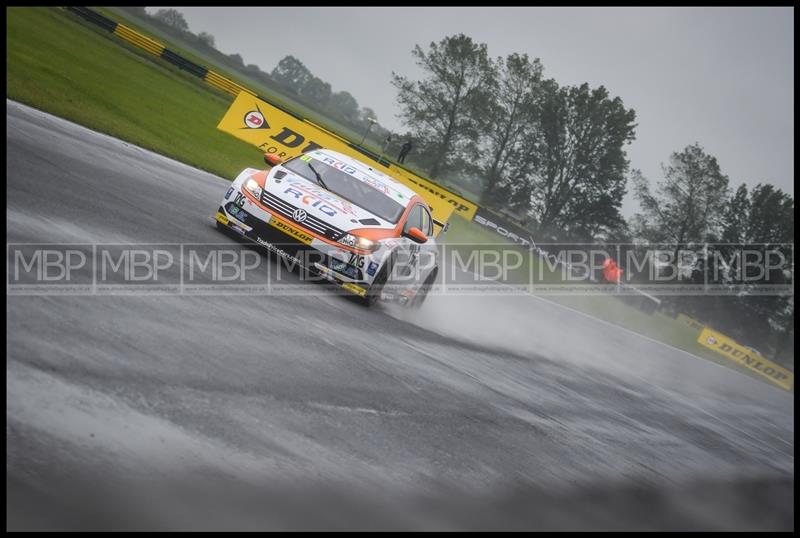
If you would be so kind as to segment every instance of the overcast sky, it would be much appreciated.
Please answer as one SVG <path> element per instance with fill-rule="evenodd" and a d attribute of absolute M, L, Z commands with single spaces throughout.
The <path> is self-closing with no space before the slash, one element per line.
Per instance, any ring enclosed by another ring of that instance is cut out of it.
<path fill-rule="evenodd" d="M 283 56 L 295 55 L 317 76 L 331 84 L 334 91 L 347 90 L 364 106 L 372 107 L 384 127 L 402 131 L 390 76 L 392 71 L 414 77 L 420 75 L 410 53 L 415 44 L 426 45 L 460 32 L 487 44 L 492 57 L 518 52 L 541 58 L 546 75 L 564 85 L 588 82 L 592 87 L 602 85 L 637 113 L 636 139 L 627 149 L 632 168 L 640 168 L 652 183 L 660 178 L 660 165 L 671 153 L 697 141 L 717 158 L 732 184 L 770 182 L 793 195 L 793 131 L 794 29 L 792 8 L 365 8 L 180 8 L 193 32 L 207 31 L 215 36 L 217 48 L 227 54 L 240 53 L 246 64 L 253 63 L 269 73 Z M 622 212 L 629 217 L 637 208 L 629 193 Z"/>

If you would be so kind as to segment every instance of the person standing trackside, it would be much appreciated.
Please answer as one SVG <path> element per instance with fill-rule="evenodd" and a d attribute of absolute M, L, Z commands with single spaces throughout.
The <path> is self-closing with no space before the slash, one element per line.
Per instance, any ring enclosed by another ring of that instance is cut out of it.
<path fill-rule="evenodd" d="M 404 163 L 406 157 L 413 147 L 411 142 L 412 141 L 408 140 L 402 145 L 400 153 L 398 157 L 398 163 Z"/>

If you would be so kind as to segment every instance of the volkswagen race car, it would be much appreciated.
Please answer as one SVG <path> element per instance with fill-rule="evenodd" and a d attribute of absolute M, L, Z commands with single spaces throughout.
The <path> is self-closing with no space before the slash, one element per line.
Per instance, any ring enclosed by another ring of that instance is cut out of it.
<path fill-rule="evenodd" d="M 438 272 L 438 250 L 433 236 L 434 224 L 446 228 L 446 224 L 432 220 L 430 208 L 421 196 L 398 181 L 362 162 L 337 152 L 319 149 L 282 162 L 274 154 L 265 154 L 265 161 L 274 166 L 269 170 L 245 169 L 235 179 L 225 195 L 216 215 L 217 228 L 231 230 L 315 274 L 361 297 L 368 306 L 379 300 L 394 299 L 406 306 L 417 307 L 421 305 Z"/>

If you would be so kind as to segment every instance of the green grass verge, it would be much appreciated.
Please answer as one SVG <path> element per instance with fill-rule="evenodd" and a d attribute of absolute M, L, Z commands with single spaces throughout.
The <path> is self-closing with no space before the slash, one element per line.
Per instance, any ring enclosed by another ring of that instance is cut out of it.
<path fill-rule="evenodd" d="M 187 59 L 201 65 L 205 66 L 222 75 L 296 113 L 322 126 L 351 139 L 359 140 L 363 133 L 358 133 L 334 119 L 321 116 L 319 113 L 283 92 L 275 88 L 266 85 L 245 74 L 237 72 L 208 55 L 178 36 L 168 33 L 147 21 L 118 8 L 111 7 L 103 8 L 99 7 L 92 9 L 141 33 L 156 40 Z M 377 151 L 381 148 L 369 148 Z"/>
<path fill-rule="evenodd" d="M 136 144 L 229 179 L 233 178 L 243 167 L 263 165 L 262 154 L 258 149 L 215 128 L 230 104 L 230 97 L 99 29 L 95 29 L 75 16 L 59 8 L 8 8 L 7 13 L 7 97 Z"/>

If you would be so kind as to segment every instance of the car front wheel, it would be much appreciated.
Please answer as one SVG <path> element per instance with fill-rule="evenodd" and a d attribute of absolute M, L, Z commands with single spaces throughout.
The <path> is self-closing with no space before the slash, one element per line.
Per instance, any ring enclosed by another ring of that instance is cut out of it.
<path fill-rule="evenodd" d="M 390 263 L 388 262 L 381 267 L 372 284 L 367 290 L 366 294 L 362 299 L 364 304 L 369 307 L 373 305 L 379 301 L 381 297 L 382 291 L 388 279 L 390 271 Z"/>

